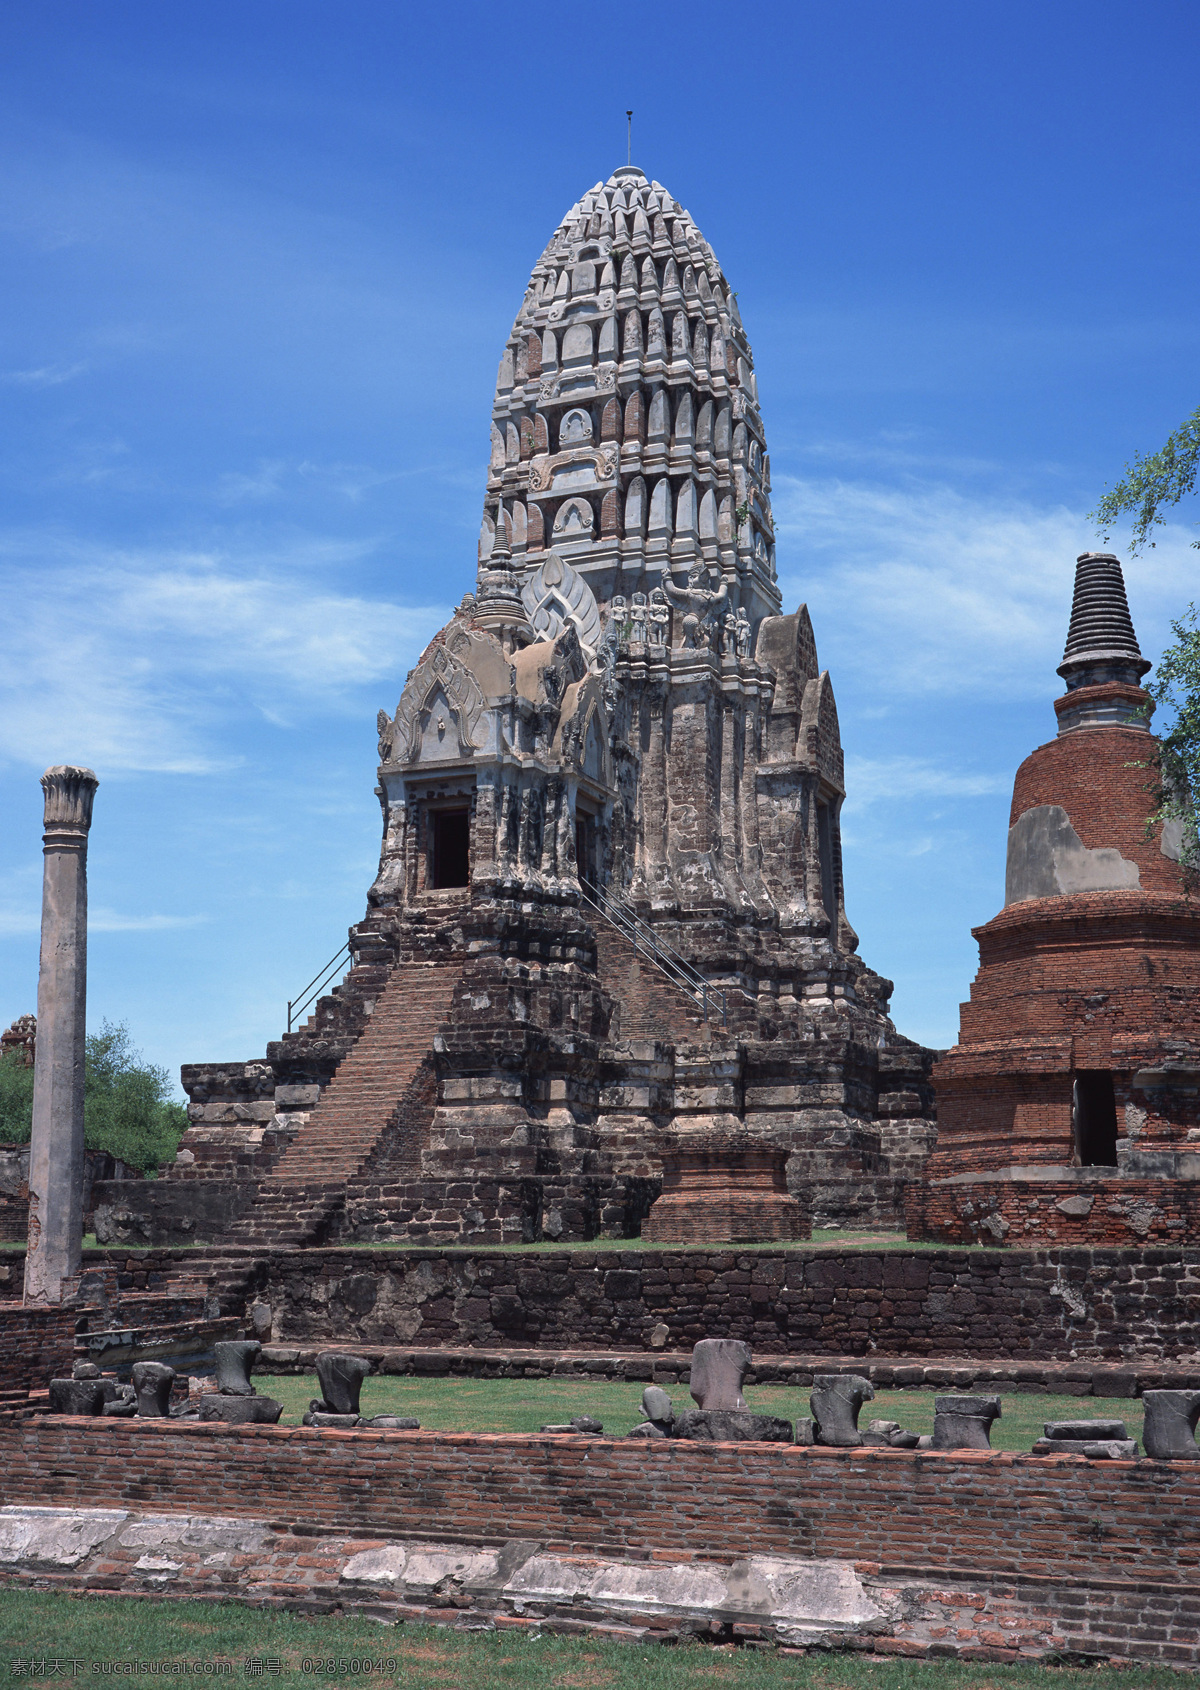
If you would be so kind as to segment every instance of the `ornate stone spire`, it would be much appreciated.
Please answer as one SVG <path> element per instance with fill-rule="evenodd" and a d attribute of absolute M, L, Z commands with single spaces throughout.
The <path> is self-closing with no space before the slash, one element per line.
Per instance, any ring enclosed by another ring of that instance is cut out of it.
<path fill-rule="evenodd" d="M 480 543 L 481 573 L 501 562 L 523 578 L 538 570 L 551 550 L 586 580 L 600 607 L 700 566 L 715 587 L 724 579 L 732 608 L 744 607 L 753 623 L 779 610 L 769 472 L 751 352 L 732 293 L 715 255 L 685 210 L 639 169 L 628 165 L 594 187 L 567 213 L 536 266 L 500 361 L 491 429 L 492 450 Z"/>

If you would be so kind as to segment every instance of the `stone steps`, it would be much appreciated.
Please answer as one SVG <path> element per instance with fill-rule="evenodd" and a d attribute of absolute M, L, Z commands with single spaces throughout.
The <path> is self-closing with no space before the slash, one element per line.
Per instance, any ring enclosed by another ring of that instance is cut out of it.
<path fill-rule="evenodd" d="M 228 1242 L 263 1247 L 319 1239 L 330 1227 L 343 1202 L 346 1188 L 361 1172 L 390 1124 L 432 1047 L 434 1036 L 447 1017 L 462 962 L 444 964 L 400 963 L 393 970 L 362 1033 L 321 1096 L 307 1124 L 284 1152 L 268 1180 L 264 1181 L 250 1209 L 229 1229 Z"/>

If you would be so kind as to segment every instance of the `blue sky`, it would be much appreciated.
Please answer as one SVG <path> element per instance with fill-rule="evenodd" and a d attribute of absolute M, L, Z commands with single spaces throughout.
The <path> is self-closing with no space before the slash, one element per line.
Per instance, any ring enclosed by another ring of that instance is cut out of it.
<path fill-rule="evenodd" d="M 101 775 L 92 841 L 89 1020 L 122 1019 L 159 1063 L 256 1056 L 281 1029 L 285 1004 L 359 918 L 378 854 L 374 724 L 429 635 L 472 582 L 496 360 L 533 264 L 566 208 L 625 158 L 625 108 L 634 107 L 634 159 L 692 212 L 731 278 L 753 346 L 770 446 L 784 600 L 807 600 L 840 706 L 850 788 L 845 816 L 847 905 L 867 961 L 896 980 L 896 1022 L 928 1043 L 951 1043 L 976 960 L 969 929 L 999 908 L 1011 777 L 1024 754 L 1050 736 L 1075 553 L 1098 543 L 1085 514 L 1136 449 L 1153 449 L 1198 404 L 1197 8 L 1165 1 L 648 5 L 605 11 L 260 0 L 171 5 L 14 0 L 0 12 L 0 1022 L 35 1006 L 41 861 L 39 773 L 52 761 L 88 762 Z M 1197 588 L 1191 509 L 1127 571 L 1135 624 L 1151 658 Z"/>

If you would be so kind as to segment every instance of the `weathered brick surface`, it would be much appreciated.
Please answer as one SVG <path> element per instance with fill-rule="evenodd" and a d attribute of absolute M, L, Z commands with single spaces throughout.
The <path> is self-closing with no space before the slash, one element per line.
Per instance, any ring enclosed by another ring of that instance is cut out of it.
<path fill-rule="evenodd" d="M 471 1541 L 534 1537 L 565 1548 L 624 1550 L 650 1547 L 679 1555 L 805 1554 L 874 1563 L 893 1572 L 1152 1583 L 1168 1589 L 1195 1591 L 1200 1553 L 1191 1525 L 1200 1506 L 1198 1463 L 1093 1462 L 1077 1457 L 1033 1457 L 1000 1452 L 919 1452 L 741 1444 L 712 1445 L 516 1435 L 328 1431 L 145 1421 L 108 1423 L 46 1416 L 0 1430 L 8 1502 L 240 1514 L 323 1532 L 379 1537 L 413 1534 Z"/>
<path fill-rule="evenodd" d="M 30 1391 L 44 1389 L 52 1377 L 69 1376 L 73 1360 L 76 1314 L 71 1307 L 27 1307 L 17 1303 L 0 1303 L 0 1399 L 22 1398 Z"/>

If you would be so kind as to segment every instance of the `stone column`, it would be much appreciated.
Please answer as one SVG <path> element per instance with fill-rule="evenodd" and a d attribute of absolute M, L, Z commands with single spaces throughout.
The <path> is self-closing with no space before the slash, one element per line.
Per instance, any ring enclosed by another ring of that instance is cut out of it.
<path fill-rule="evenodd" d="M 84 1064 L 87 930 L 86 853 L 97 777 L 88 769 L 56 765 L 41 778 L 44 791 L 44 878 L 32 1135 L 30 1156 L 28 1249 L 24 1302 L 41 1306 L 57 1305 L 69 1298 L 81 1265 L 82 1209 L 84 1174 Z"/>

